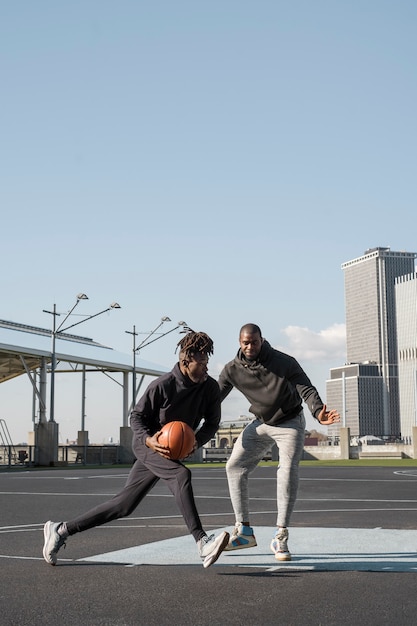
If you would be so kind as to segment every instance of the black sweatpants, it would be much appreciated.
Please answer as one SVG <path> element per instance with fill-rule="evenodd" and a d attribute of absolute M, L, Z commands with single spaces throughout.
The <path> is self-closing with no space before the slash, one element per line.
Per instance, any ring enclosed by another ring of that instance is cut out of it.
<path fill-rule="evenodd" d="M 165 481 L 175 498 L 178 507 L 184 518 L 186 525 L 196 541 L 205 535 L 196 507 L 191 482 L 191 471 L 180 462 L 167 459 L 148 448 L 143 443 L 135 446 L 135 454 L 137 458 L 129 474 L 126 484 L 122 490 L 111 499 L 74 519 L 66 522 L 68 533 L 72 535 L 123 517 L 130 515 L 160 478 Z"/>

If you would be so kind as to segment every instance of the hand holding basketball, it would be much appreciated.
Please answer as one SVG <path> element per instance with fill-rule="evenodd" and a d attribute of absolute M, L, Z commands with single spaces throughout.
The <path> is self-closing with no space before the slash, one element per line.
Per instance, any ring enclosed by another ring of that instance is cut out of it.
<path fill-rule="evenodd" d="M 196 442 L 194 432 L 190 426 L 184 422 L 180 421 L 172 421 L 163 426 L 158 436 L 158 443 L 169 450 L 169 458 L 173 460 L 178 460 L 183 459 L 188 456 L 193 452 Z"/>

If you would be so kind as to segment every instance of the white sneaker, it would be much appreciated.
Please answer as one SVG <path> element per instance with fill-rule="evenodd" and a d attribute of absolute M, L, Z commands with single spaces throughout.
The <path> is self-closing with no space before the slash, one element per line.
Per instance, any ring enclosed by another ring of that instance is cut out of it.
<path fill-rule="evenodd" d="M 55 523 L 51 521 L 47 521 L 44 526 L 44 539 L 43 556 L 46 562 L 51 565 L 55 566 L 57 561 L 57 554 L 60 548 L 65 545 L 65 538 L 59 535 L 57 531 L 58 527 L 63 523 L 61 522 Z"/>
<path fill-rule="evenodd" d="M 275 559 L 279 561 L 291 561 L 291 555 L 288 549 L 288 528 L 281 528 L 277 530 L 275 537 L 272 540 L 270 546 L 271 550 L 275 555 Z"/>
<path fill-rule="evenodd" d="M 211 565 L 216 562 L 229 540 L 230 535 L 226 532 L 222 532 L 217 538 L 214 534 L 207 537 L 207 535 L 200 539 L 197 543 L 199 554 L 203 562 L 203 567 L 207 568 Z"/>

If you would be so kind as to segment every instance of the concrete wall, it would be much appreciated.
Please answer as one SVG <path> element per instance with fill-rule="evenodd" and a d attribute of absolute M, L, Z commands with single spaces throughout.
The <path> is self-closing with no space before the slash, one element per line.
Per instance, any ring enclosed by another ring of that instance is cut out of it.
<path fill-rule="evenodd" d="M 413 445 L 399 444 L 390 444 L 378 445 L 349 446 L 349 459 L 365 458 L 365 454 L 362 457 L 362 453 L 370 453 L 376 458 L 401 458 L 417 458 L 414 454 Z M 342 456 L 340 446 L 336 445 L 326 446 L 318 445 L 320 446 L 305 446 L 303 460 L 328 460 L 346 458 Z M 371 458 L 369 455 L 367 458 Z"/>

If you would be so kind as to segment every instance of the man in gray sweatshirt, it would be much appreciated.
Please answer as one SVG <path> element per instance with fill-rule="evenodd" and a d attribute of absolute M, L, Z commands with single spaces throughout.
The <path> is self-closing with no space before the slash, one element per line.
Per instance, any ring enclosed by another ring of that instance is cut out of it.
<path fill-rule="evenodd" d="M 249 410 L 256 417 L 242 432 L 235 443 L 231 456 L 226 466 L 230 495 L 236 519 L 235 527 L 225 550 L 233 550 L 252 547 L 257 545 L 249 519 L 249 500 L 248 477 L 275 442 L 279 450 L 279 465 L 277 473 L 277 529 L 270 546 L 278 561 L 288 561 L 292 559 L 288 547 L 288 527 L 296 499 L 298 487 L 298 469 L 304 446 L 305 430 L 305 420 L 302 407 L 302 400 L 306 403 L 312 415 L 323 425 L 329 425 L 341 420 L 337 410 L 328 410 L 310 380 L 297 361 L 292 357 L 275 349 L 263 338 L 259 325 L 248 323 L 241 328 L 239 338 L 240 348 L 235 358 L 224 366 L 218 381 L 222 401 L 234 387 L 243 394 L 251 404 Z"/>

